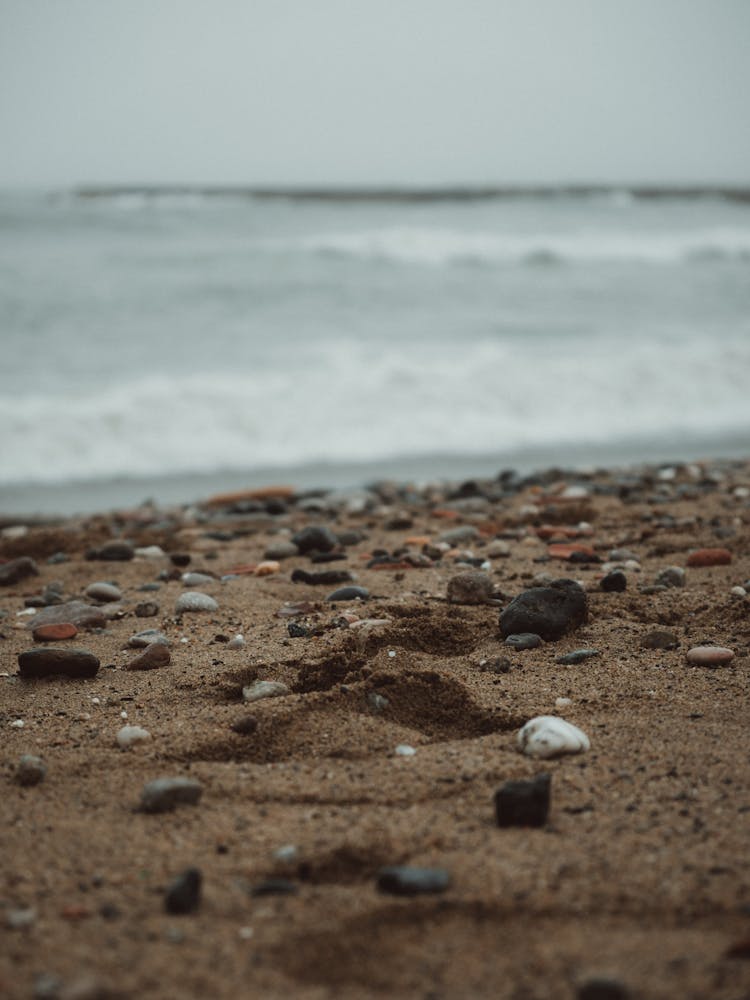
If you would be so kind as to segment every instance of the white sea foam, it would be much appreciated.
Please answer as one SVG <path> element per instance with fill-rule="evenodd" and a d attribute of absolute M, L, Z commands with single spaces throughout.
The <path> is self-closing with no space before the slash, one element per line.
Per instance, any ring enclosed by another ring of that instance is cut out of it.
<path fill-rule="evenodd" d="M 745 375 L 750 369 L 750 341 L 711 345 L 705 342 L 639 343 L 624 352 L 571 340 L 535 349 L 488 341 L 421 348 L 413 343 L 389 354 L 362 344 L 335 342 L 320 347 L 319 364 L 286 371 L 145 376 L 85 392 L 7 396 L 0 399 L 0 483 L 148 475 L 289 466 L 313 462 L 346 462 L 442 453 L 478 454 L 544 446 L 616 442 L 641 436 L 677 440 L 683 435 L 716 436 L 750 430 Z"/>
<path fill-rule="evenodd" d="M 728 227 L 674 232 L 641 232 L 594 229 L 562 234 L 550 233 L 479 232 L 424 227 L 399 226 L 350 232 L 327 232 L 280 243 L 287 250 L 424 265 L 469 264 L 502 265 L 562 262 L 607 263 L 639 262 L 669 264 L 715 258 L 750 259 L 750 229 Z"/>

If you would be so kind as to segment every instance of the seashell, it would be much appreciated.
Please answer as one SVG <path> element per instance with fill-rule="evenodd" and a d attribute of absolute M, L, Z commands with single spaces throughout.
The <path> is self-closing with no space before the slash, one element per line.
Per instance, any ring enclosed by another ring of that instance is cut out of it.
<path fill-rule="evenodd" d="M 590 747 L 590 741 L 586 734 L 575 726 L 559 717 L 551 716 L 540 716 L 531 720 L 524 725 L 517 735 L 517 746 L 525 755 L 542 758 L 550 758 L 587 751 Z"/>

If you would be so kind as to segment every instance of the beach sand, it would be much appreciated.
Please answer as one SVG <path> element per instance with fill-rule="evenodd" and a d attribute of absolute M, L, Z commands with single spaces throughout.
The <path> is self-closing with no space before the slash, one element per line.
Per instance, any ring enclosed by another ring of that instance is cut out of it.
<path fill-rule="evenodd" d="M 0 995 L 11 997 L 212 997 L 574 998 L 603 977 L 610 990 L 588 996 L 735 1000 L 750 996 L 750 803 L 748 737 L 750 598 L 737 591 L 750 577 L 750 463 L 736 461 L 496 480 L 416 489 L 386 483 L 370 494 L 294 495 L 282 490 L 166 511 L 149 507 L 4 531 L 0 560 L 33 557 L 40 572 L 0 589 L 2 800 Z M 35 646 L 23 605 L 57 580 L 70 601 L 96 581 L 116 582 L 124 599 L 102 606 L 107 625 L 49 646 L 89 650 L 102 663 L 95 678 L 19 678 L 18 655 Z M 588 621 L 564 637 L 518 653 L 503 643 L 498 612 L 539 577 L 578 579 L 588 595 Z M 492 797 L 506 781 L 551 774 L 551 809 L 543 828 L 497 827 Z M 559 715 L 585 731 L 592 744 L 586 753 L 539 761 L 518 752 L 515 735 L 525 722 L 539 715 Z M 287 557 L 267 576 L 250 572 L 267 550 L 310 524 L 344 534 L 343 559 L 314 565 L 307 554 Z M 444 869 L 451 884 L 439 893 L 400 897 L 378 890 L 378 871 L 394 864 Z M 180 776 L 201 782 L 201 801 L 155 815 L 138 809 L 142 787 L 154 779 Z M 170 640 L 171 663 L 146 672 L 124 669 L 140 651 L 124 648 L 134 632 L 160 628 Z M 473 569 L 490 575 L 497 604 L 448 604 L 448 580 Z M 371 596 L 365 601 L 327 602 L 337 586 L 291 581 L 296 571 L 350 571 Z M 194 866 L 202 875 L 202 898 L 187 915 L 166 912 L 164 894 L 175 876 Z M 85 559 L 86 551 L 114 539 L 161 547 L 167 554 L 113 562 Z M 731 648 L 735 659 L 720 668 L 688 665 L 687 650 L 704 644 Z M 187 588 L 213 596 L 219 610 L 175 615 L 175 603 Z M 600 584 L 611 549 L 620 549 L 627 588 L 605 593 Z M 247 704 L 241 691 L 258 679 L 283 682 L 290 693 Z M 42 757 L 47 775 L 33 787 L 19 784 L 17 766 L 23 753 Z M 151 738 L 123 751 L 115 738 L 124 725 L 144 726 Z M 692 567 L 691 551 L 728 549 L 730 562 Z M 685 585 L 649 591 L 670 565 L 685 569 Z M 674 633 L 675 649 L 643 648 L 644 637 L 656 629 Z M 592 548 L 600 562 L 566 560 L 558 542 Z M 179 573 L 203 571 L 218 578 L 234 576 L 185 588 Z M 572 666 L 555 658 L 582 647 L 599 654 Z M 466 527 L 465 540 L 436 547 L 442 533 Z M 136 604 L 157 601 L 157 615 L 137 618 Z M 282 617 L 289 602 L 311 602 L 306 613 Z M 394 557 L 383 569 L 367 565 L 380 549 Z M 243 734 L 231 728 L 252 714 L 258 727 Z M 190 554 L 189 566 L 175 568 L 169 553 Z M 246 646 L 229 648 L 238 632 Z"/>

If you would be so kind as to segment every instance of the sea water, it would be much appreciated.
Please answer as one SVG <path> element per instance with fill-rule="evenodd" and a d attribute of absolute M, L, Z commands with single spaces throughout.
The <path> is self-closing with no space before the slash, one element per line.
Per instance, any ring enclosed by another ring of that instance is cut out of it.
<path fill-rule="evenodd" d="M 270 478 L 306 485 L 356 484 L 381 475 L 421 479 L 487 473 L 502 467 L 746 453 L 750 451 L 750 202 L 717 191 L 647 198 L 626 190 L 568 191 L 432 198 L 264 197 L 238 192 L 162 192 L 145 190 L 85 197 L 74 193 L 4 193 L 0 199 L 0 511 L 84 510 L 151 497 L 174 500 Z"/>

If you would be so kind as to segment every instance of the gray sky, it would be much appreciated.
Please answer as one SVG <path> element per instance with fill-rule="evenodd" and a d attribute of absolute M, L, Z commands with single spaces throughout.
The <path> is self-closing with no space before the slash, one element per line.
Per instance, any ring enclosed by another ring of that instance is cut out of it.
<path fill-rule="evenodd" d="M 0 184 L 67 184 L 79 182 L 394 183 L 617 181 L 750 182 L 750 0 L 0 0 Z"/>

